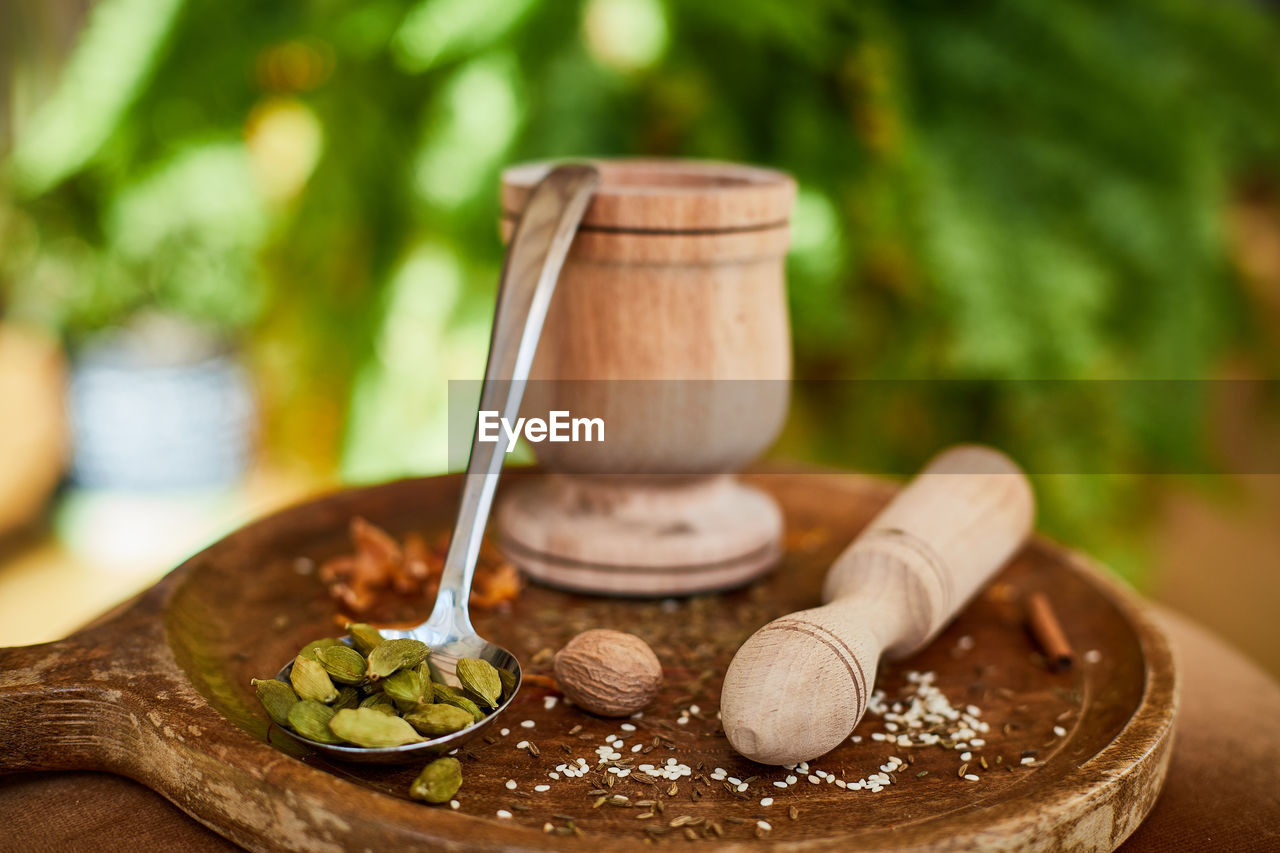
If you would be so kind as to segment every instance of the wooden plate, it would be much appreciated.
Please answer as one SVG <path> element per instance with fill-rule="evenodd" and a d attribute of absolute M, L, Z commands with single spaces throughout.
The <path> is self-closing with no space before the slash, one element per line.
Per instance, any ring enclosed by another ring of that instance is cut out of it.
<path fill-rule="evenodd" d="M 881 793 L 844 790 L 815 776 L 778 789 L 788 773 L 734 757 L 715 720 L 720 674 L 735 648 L 752 630 L 777 615 L 815 603 L 826 565 L 893 492 L 891 486 L 862 477 L 821 474 L 762 474 L 748 478 L 780 499 L 790 532 L 786 558 L 777 571 L 746 590 L 677 601 L 598 600 L 531 586 L 508 613 L 476 613 L 477 629 L 519 655 L 531 672 L 547 671 L 539 662 L 580 628 L 614 625 L 648 639 L 665 663 L 666 687 L 632 732 L 559 703 L 548 709 L 545 690 L 525 687 L 506 721 L 508 736 L 470 744 L 458 810 L 411 802 L 404 795 L 417 770 L 329 765 L 269 729 L 248 679 L 271 674 L 306 641 L 334 633 L 334 610 L 309 571 L 316 561 L 346 550 L 346 522 L 357 513 L 395 532 L 446 529 L 454 510 L 458 480 L 451 477 L 406 481 L 333 495 L 260 520 L 192 558 L 116 618 L 59 643 L 0 651 L 0 770 L 95 768 L 125 774 L 155 789 L 201 822 L 253 850 L 324 850 L 462 846 L 468 849 L 642 849 L 650 836 L 660 844 L 683 844 L 689 832 L 701 843 L 745 848 L 883 850 L 959 848 L 1109 850 L 1120 844 L 1151 809 L 1167 768 L 1176 703 L 1176 676 L 1168 644 L 1133 597 L 1069 550 L 1038 539 L 923 654 L 881 673 L 877 687 L 896 694 L 908 668 L 932 671 L 951 702 L 979 706 L 991 729 L 968 763 L 978 782 L 959 779 L 960 754 L 937 747 L 903 750 L 872 739 L 881 721 L 864 719 L 858 737 L 812 765 L 847 781 L 875 772 L 891 753 L 914 763 Z M 647 786 L 638 771 L 606 790 L 630 799 L 630 807 L 603 802 L 589 779 L 552 779 L 546 774 L 570 758 L 596 759 L 596 747 L 615 732 L 625 736 L 624 754 L 640 763 L 680 762 L 751 781 L 743 794 L 690 778 Z M 1051 674 L 1037 661 L 1021 626 L 1019 598 L 1030 589 L 1048 590 L 1077 649 L 1098 652 L 1070 673 Z M 639 800 L 661 801 L 662 811 L 647 819 Z M 524 739 L 536 745 L 539 756 L 515 745 Z M 700 708 L 681 725 L 679 711 Z M 1029 749 L 1035 764 L 1019 764 Z"/>

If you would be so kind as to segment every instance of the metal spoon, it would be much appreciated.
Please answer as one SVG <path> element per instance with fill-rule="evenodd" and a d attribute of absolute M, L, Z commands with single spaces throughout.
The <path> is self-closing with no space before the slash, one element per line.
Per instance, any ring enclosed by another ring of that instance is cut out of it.
<path fill-rule="evenodd" d="M 533 189 L 512 237 L 501 279 L 480 406 L 515 421 L 551 298 L 575 232 L 600 178 L 596 169 L 586 165 L 568 165 L 555 168 Z M 474 434 L 458 512 L 433 610 L 426 622 L 411 630 L 383 630 L 385 637 L 413 637 L 431 647 L 431 662 L 454 685 L 457 660 L 466 657 L 480 658 L 516 676 L 516 686 L 497 709 L 475 724 L 459 732 L 403 746 L 375 748 L 321 744 L 303 738 L 288 729 L 282 729 L 295 740 L 336 759 L 367 763 L 393 763 L 410 761 L 422 755 L 450 751 L 483 731 L 507 708 L 518 691 L 522 677 L 521 665 L 510 652 L 479 637 L 471 623 L 467 606 L 482 539 L 505 454 L 496 442 L 480 442 Z M 288 682 L 292 661 L 276 677 Z"/>

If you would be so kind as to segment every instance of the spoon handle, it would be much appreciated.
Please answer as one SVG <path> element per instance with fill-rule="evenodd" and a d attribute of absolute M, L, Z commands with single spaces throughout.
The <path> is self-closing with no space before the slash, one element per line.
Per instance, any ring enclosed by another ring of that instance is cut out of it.
<path fill-rule="evenodd" d="M 546 315 L 562 267 L 578 225 L 599 182 L 599 172 L 589 165 L 565 165 L 552 170 L 532 191 L 512 237 L 501 276 L 485 376 L 480 395 L 480 410 L 499 412 L 501 418 L 516 419 Z M 481 543 L 504 458 L 501 442 L 480 442 L 475 430 L 455 526 L 446 557 L 438 595 L 428 624 L 434 627 L 471 633 L 468 600 Z"/>

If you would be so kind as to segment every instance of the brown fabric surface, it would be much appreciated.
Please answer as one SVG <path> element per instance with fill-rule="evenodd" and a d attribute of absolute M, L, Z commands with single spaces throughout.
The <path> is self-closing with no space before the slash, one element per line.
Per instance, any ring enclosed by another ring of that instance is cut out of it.
<path fill-rule="evenodd" d="M 1206 631 L 1178 616 L 1162 613 L 1183 673 L 1181 709 L 1167 785 L 1149 818 L 1121 848 L 1122 853 L 1169 853 L 1187 851 L 1280 851 L 1280 701 L 1280 686 L 1258 667 Z M 0 851 L 22 853 L 183 851 L 193 853 L 225 853 L 239 849 L 189 818 L 156 794 L 129 780 L 93 772 L 0 777 Z"/>
<path fill-rule="evenodd" d="M 1169 853 L 1187 851 L 1280 851 L 1280 693 L 1280 686 L 1256 665 L 1204 629 L 1170 611 L 1156 609 L 1172 641 L 1183 678 L 1175 743 L 1165 787 L 1149 817 L 1120 849 L 1124 853 Z"/>

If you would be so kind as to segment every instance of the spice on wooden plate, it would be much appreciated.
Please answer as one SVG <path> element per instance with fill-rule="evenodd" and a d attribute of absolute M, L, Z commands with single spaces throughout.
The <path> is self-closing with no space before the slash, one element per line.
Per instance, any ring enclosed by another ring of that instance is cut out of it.
<path fill-rule="evenodd" d="M 1038 591 L 1030 594 L 1027 599 L 1026 607 L 1029 630 L 1044 653 L 1048 667 L 1053 671 L 1062 671 L 1070 668 L 1074 660 L 1074 653 L 1046 593 Z"/>

